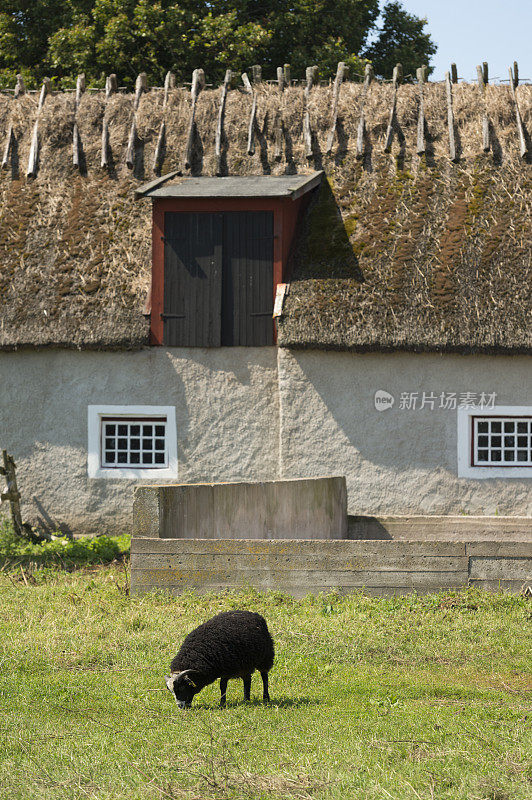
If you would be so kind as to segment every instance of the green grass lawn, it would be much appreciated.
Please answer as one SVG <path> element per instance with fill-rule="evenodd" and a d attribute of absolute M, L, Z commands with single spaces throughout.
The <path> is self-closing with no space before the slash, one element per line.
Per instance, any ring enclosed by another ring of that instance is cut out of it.
<path fill-rule="evenodd" d="M 474 593 L 380 600 L 357 595 L 343 599 L 332 596 L 296 601 L 277 594 L 246 593 L 201 597 L 190 594 L 175 599 L 159 594 L 129 598 L 124 591 L 125 569 L 116 564 L 71 572 L 40 568 L 32 576 L 13 566 L 0 572 L 0 797 L 5 798 L 91 798 L 100 800 L 264 798 L 435 799 L 530 800 L 532 793 L 531 603 L 522 597 Z M 228 707 L 220 711 L 218 683 L 204 689 L 189 711 L 179 711 L 162 679 L 186 632 L 216 613 L 229 608 L 248 608 L 265 614 L 276 645 L 276 661 L 270 676 L 271 706 L 261 705 L 261 677 L 254 675 L 251 704 L 242 703 L 242 681 L 229 682 Z"/>

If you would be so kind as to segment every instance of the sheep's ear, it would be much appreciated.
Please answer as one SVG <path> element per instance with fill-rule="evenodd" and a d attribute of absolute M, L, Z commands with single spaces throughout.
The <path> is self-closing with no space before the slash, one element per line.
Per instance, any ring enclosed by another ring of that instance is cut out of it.
<path fill-rule="evenodd" d="M 167 687 L 169 691 L 173 692 L 173 686 L 175 678 L 175 676 L 165 676 L 165 682 Z"/>

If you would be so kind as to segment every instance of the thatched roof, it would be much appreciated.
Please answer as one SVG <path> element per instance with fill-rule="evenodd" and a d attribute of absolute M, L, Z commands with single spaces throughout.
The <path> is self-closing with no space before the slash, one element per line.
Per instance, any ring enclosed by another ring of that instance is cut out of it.
<path fill-rule="evenodd" d="M 409 349 L 532 352 L 531 288 L 532 284 L 532 168 L 529 156 L 521 157 L 515 106 L 509 86 L 488 86 L 484 97 L 476 83 L 452 86 L 458 161 L 451 163 L 445 84 L 424 84 L 425 153 L 418 155 L 419 85 L 401 85 L 398 90 L 395 134 L 390 154 L 383 151 L 393 94 L 392 85 L 372 83 L 365 96 L 362 84 L 345 82 L 340 90 L 337 129 L 331 153 L 326 153 L 331 120 L 332 86 L 313 87 L 308 103 L 314 155 L 307 159 L 301 130 L 306 97 L 302 85 L 281 90 L 269 84 L 257 85 L 257 124 L 254 156 L 246 153 L 251 96 L 238 89 L 228 93 L 224 126 L 223 171 L 231 175 L 307 173 L 324 168 L 328 178 L 308 211 L 294 249 L 291 288 L 280 323 L 279 342 L 282 346 L 352 349 Z M 143 93 L 136 115 L 137 137 L 133 170 L 124 164 L 134 113 L 132 94 L 84 93 L 76 115 L 84 156 L 81 171 L 72 165 L 72 140 L 75 111 L 74 94 L 48 95 L 39 116 L 40 161 L 35 178 L 25 178 L 36 115 L 38 96 L 0 97 L 0 144 L 3 150 L 10 123 L 14 133 L 8 169 L 0 172 L 0 346 L 138 347 L 147 342 L 148 324 L 143 312 L 149 287 L 151 246 L 150 201 L 134 201 L 134 189 L 151 178 L 155 146 L 163 116 L 166 123 L 166 150 L 162 173 L 184 163 L 191 102 L 189 89 L 171 89 L 165 110 L 161 89 Z M 220 90 L 204 89 L 197 102 L 192 174 L 214 175 L 218 169 L 214 149 Z M 532 131 L 532 86 L 520 85 L 516 91 L 527 149 L 532 152 L 527 130 Z M 103 116 L 109 125 L 111 166 L 100 168 Z M 281 107 L 283 118 L 281 158 L 275 156 L 275 117 Z M 486 112 L 490 123 L 490 152 L 482 151 L 482 123 Z M 365 123 L 362 153 L 356 149 L 362 109 Z"/>

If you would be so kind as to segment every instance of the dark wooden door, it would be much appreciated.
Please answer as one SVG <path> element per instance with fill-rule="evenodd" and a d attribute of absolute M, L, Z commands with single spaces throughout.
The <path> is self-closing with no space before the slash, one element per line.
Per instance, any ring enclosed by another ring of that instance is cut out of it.
<path fill-rule="evenodd" d="M 221 345 L 222 262 L 223 220 L 222 214 L 208 213 L 184 213 L 166 212 L 165 217 L 164 262 L 164 281 L 163 342 L 169 346 L 193 346 L 216 347 Z"/>
<path fill-rule="evenodd" d="M 273 211 L 257 212 L 224 212 L 222 315 L 222 345 L 260 346 L 273 345 Z"/>

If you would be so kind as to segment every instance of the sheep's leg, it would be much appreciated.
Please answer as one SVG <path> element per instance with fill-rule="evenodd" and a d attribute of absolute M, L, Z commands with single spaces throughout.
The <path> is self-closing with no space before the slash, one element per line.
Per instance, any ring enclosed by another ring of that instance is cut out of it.
<path fill-rule="evenodd" d="M 251 674 L 247 676 L 243 677 L 244 691 L 244 700 L 246 701 L 250 701 L 251 678 Z"/>
<path fill-rule="evenodd" d="M 224 708 L 226 704 L 226 694 L 228 679 L 223 676 L 220 680 L 220 692 L 221 690 L 220 708 Z"/>
<path fill-rule="evenodd" d="M 268 672 L 261 672 L 261 675 L 263 683 L 263 698 L 264 702 L 269 702 L 270 698 L 268 690 Z"/>

